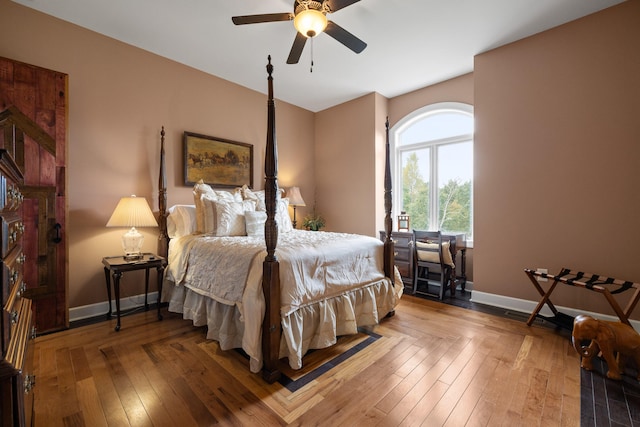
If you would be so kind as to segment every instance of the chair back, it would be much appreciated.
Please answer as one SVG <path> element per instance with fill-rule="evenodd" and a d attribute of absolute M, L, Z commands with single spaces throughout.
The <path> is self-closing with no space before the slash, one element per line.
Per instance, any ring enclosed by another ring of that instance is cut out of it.
<path fill-rule="evenodd" d="M 413 230 L 415 250 L 415 262 L 422 263 L 440 264 L 441 267 L 448 267 L 455 268 L 454 262 L 451 254 L 450 245 L 455 242 L 455 237 L 451 237 L 443 238 L 440 231 Z M 453 238 L 454 242 L 451 241 Z"/>
<path fill-rule="evenodd" d="M 442 236 L 440 231 L 433 231 L 413 230 L 414 237 L 415 257 L 415 262 L 437 264 L 444 265 L 444 258 L 442 254 Z"/>

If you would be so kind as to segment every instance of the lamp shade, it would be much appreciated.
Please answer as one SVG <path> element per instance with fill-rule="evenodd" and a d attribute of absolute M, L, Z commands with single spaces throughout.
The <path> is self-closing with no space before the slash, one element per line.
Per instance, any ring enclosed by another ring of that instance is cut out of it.
<path fill-rule="evenodd" d="M 129 231 L 122 236 L 122 246 L 127 260 L 135 260 L 142 257 L 141 252 L 144 236 L 136 230 L 136 227 L 153 227 L 158 226 L 157 222 L 145 198 L 133 196 L 129 197 L 124 197 L 120 200 L 107 224 L 107 227 L 131 227 Z"/>
<path fill-rule="evenodd" d="M 294 25 L 298 32 L 307 37 L 311 38 L 319 34 L 324 31 L 327 25 L 327 18 L 322 12 L 312 9 L 306 9 L 297 13 L 294 19 Z"/>
<path fill-rule="evenodd" d="M 301 195 L 300 191 L 298 187 L 292 187 L 288 190 L 287 195 L 288 200 L 289 198 L 289 205 L 294 206 L 306 206 L 304 200 Z"/>
<path fill-rule="evenodd" d="M 145 198 L 133 196 L 121 198 L 119 202 L 106 225 L 108 227 L 156 227 L 158 224 Z"/>

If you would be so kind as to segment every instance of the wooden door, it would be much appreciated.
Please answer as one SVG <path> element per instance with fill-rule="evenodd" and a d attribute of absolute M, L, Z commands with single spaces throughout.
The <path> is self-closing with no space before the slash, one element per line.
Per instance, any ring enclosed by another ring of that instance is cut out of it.
<path fill-rule="evenodd" d="M 27 288 L 26 296 L 32 299 L 35 305 L 35 322 L 38 332 L 48 332 L 68 327 L 67 277 L 66 200 L 66 158 L 67 74 L 61 73 L 0 57 L 0 111 L 12 106 L 18 110 L 16 128 L 10 136 L 5 130 L 4 143 L 11 135 L 14 139 L 16 162 L 24 174 L 24 185 L 21 190 L 25 198 L 23 206 L 24 211 L 25 233 L 23 237 L 23 245 L 26 258 L 24 269 Z M 26 120 L 21 120 L 20 115 L 26 116 Z M 25 132 L 17 132 L 20 127 Z"/>

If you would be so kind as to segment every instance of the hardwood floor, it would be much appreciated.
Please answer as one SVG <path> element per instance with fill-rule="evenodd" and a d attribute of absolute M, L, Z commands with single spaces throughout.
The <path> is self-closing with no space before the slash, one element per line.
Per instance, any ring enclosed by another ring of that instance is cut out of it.
<path fill-rule="evenodd" d="M 205 329 L 195 327 L 175 314 L 169 314 L 159 323 L 153 310 L 122 318 L 122 331 L 114 332 L 115 319 L 36 338 L 35 358 L 37 379 L 35 410 L 36 426 L 146 426 L 266 425 L 495 426 L 580 426 L 580 372 L 578 355 L 572 348 L 567 334 L 539 326 L 527 327 L 524 322 L 404 295 L 393 317 L 368 330 L 376 339 L 364 333 L 342 339 L 336 347 L 313 352 L 305 358 L 303 372 L 284 371 L 294 380 L 322 372 L 293 392 L 278 383 L 268 386 L 258 375 L 249 373 L 247 360 L 237 351 L 221 352 L 216 343 L 205 339 Z M 357 348 L 353 355 L 330 369 L 315 370 L 348 348 Z M 358 347 L 366 339 L 368 345 Z"/>

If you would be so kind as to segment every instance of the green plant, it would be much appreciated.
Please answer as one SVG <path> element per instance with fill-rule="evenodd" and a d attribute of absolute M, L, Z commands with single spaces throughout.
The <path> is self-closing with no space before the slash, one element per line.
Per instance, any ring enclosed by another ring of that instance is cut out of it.
<path fill-rule="evenodd" d="M 308 230 L 317 231 L 321 229 L 321 228 L 325 226 L 325 219 L 321 215 L 317 214 L 314 209 L 314 212 L 304 217 L 303 222 L 303 226 Z"/>

